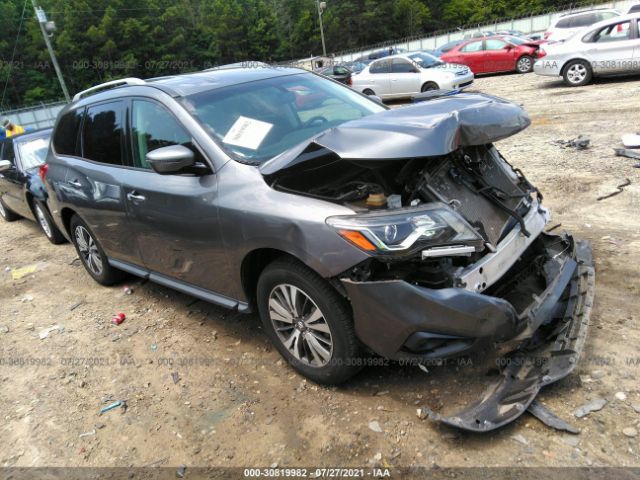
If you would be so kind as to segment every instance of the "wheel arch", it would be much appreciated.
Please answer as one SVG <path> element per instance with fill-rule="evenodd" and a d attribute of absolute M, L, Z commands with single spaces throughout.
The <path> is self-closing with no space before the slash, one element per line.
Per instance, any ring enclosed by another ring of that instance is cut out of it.
<path fill-rule="evenodd" d="M 61 210 L 60 214 L 65 233 L 71 238 L 71 227 L 70 225 L 72 217 L 77 214 L 72 208 L 65 207 Z"/>
<path fill-rule="evenodd" d="M 578 60 L 586 62 L 588 66 L 592 73 L 593 75 L 593 70 L 590 64 L 591 62 L 587 59 L 583 57 L 573 57 L 569 59 L 564 62 L 560 69 L 560 77 L 564 76 L 566 69 L 570 63 Z"/>

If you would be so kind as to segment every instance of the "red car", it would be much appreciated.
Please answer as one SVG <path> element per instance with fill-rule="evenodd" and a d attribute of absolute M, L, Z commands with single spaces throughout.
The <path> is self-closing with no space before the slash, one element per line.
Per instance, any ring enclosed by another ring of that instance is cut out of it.
<path fill-rule="evenodd" d="M 532 72 L 535 60 L 545 54 L 539 48 L 541 41 L 530 41 L 516 36 L 493 36 L 474 39 L 462 43 L 441 56 L 441 60 L 446 62 L 466 65 L 476 74 L 515 71 L 522 73 Z"/>

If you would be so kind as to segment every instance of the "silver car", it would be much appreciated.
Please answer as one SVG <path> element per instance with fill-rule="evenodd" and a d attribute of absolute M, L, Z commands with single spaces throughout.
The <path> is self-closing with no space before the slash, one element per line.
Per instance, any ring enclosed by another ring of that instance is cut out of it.
<path fill-rule="evenodd" d="M 227 68 L 150 80 L 124 79 L 81 93 L 61 113 L 54 130 L 45 179 L 51 212 L 59 229 L 72 241 L 88 274 L 100 284 L 111 285 L 127 272 L 243 313 L 258 312 L 268 338 L 294 369 L 318 383 L 342 383 L 366 365 L 379 366 L 392 359 L 415 364 L 465 355 L 509 354 L 501 364 L 505 374 L 480 403 L 454 417 L 433 417 L 468 430 L 492 430 L 519 417 L 543 386 L 564 377 L 574 368 L 585 340 L 595 281 L 588 245 L 569 236 L 544 233 L 549 216 L 538 190 L 496 150 L 492 143 L 525 129 L 531 122 L 521 107 L 501 99 L 479 94 L 457 94 L 391 110 L 337 82 L 297 68 Z"/>
<path fill-rule="evenodd" d="M 406 98 L 422 92 L 441 89 L 463 89 L 473 84 L 474 74 L 467 66 L 455 64 L 449 64 L 426 52 L 415 52 L 390 56 L 373 62 L 361 72 L 352 78 L 352 88 L 367 95 L 374 95 L 384 99 Z"/>
<path fill-rule="evenodd" d="M 605 20 L 583 30 L 563 42 L 552 43 L 543 45 L 543 56 L 534 65 L 534 72 L 539 75 L 554 76 L 561 76 L 568 86 L 581 86 L 589 83 L 594 76 L 605 75 L 636 74 L 640 73 L 640 12 Z"/>

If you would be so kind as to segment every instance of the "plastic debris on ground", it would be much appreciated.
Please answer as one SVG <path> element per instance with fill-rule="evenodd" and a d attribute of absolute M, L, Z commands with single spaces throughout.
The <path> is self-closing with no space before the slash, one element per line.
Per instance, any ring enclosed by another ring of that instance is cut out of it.
<path fill-rule="evenodd" d="M 622 136 L 622 142 L 625 147 L 630 148 L 640 148 L 640 134 L 626 134 Z"/>
<path fill-rule="evenodd" d="M 46 339 L 51 333 L 56 332 L 61 333 L 64 331 L 64 327 L 61 325 L 56 324 L 51 326 L 44 329 L 39 332 L 39 337 L 42 341 L 42 339 Z"/>
<path fill-rule="evenodd" d="M 12 269 L 11 271 L 11 275 L 13 280 L 19 280 L 30 274 L 35 273 L 39 267 L 35 264 L 17 269 Z"/>
<path fill-rule="evenodd" d="M 540 403 L 534 400 L 529 406 L 527 410 L 529 413 L 546 425 L 560 431 L 565 431 L 569 433 L 576 434 L 580 433 L 580 429 L 570 424 L 557 416 L 543 405 Z"/>
<path fill-rule="evenodd" d="M 602 409 L 608 403 L 606 399 L 601 398 L 597 398 L 577 408 L 573 413 L 575 417 L 579 418 L 583 418 L 590 413 L 598 411 Z"/>
<path fill-rule="evenodd" d="M 564 148 L 574 148 L 577 150 L 584 150 L 588 148 L 590 144 L 590 140 L 589 137 L 582 135 L 578 135 L 576 138 L 568 140 L 554 140 L 552 143 L 556 144 Z"/>
<path fill-rule="evenodd" d="M 120 312 L 113 316 L 112 321 L 115 325 L 119 325 L 123 323 L 125 321 L 126 317 L 126 316 L 124 313 Z"/>
<path fill-rule="evenodd" d="M 619 148 L 615 148 L 614 151 L 616 156 L 619 156 L 634 159 L 640 159 L 640 151 L 633 150 L 629 149 Z"/>
<path fill-rule="evenodd" d="M 631 181 L 627 178 L 623 183 L 618 185 L 616 191 L 606 195 L 601 196 L 597 198 L 597 201 L 599 201 L 610 198 L 619 194 L 623 192 L 625 187 L 631 185 Z"/>
<path fill-rule="evenodd" d="M 99 414 L 102 414 L 119 407 L 123 409 L 123 413 L 127 410 L 127 405 L 125 401 L 120 400 L 115 402 L 114 402 L 104 407 L 100 410 Z"/>

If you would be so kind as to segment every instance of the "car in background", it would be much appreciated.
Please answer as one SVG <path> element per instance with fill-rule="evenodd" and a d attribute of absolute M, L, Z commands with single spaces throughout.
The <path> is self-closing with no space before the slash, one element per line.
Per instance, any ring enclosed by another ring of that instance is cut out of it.
<path fill-rule="evenodd" d="M 46 129 L 7 138 L 0 142 L 0 216 L 9 223 L 22 217 L 36 221 L 51 243 L 58 244 L 66 241 L 63 235 L 58 229 L 52 219 L 47 204 L 48 195 L 43 182 L 42 177 L 47 168 L 45 161 L 51 138 L 52 129 Z"/>
<path fill-rule="evenodd" d="M 534 63 L 534 72 L 539 75 L 562 77 L 566 85 L 575 87 L 587 84 L 595 76 L 630 74 L 640 74 L 640 13 L 635 13 L 622 16 L 617 16 L 591 26 L 581 33 L 559 43 L 551 43 L 544 46 L 545 56 Z"/>
<path fill-rule="evenodd" d="M 496 32 L 490 31 L 475 31 L 477 32 L 466 33 L 462 39 L 467 40 L 475 38 L 481 38 L 488 37 L 496 35 Z"/>
<path fill-rule="evenodd" d="M 524 41 L 518 37 L 495 36 L 468 41 L 459 45 L 440 57 L 445 62 L 467 65 L 475 74 L 479 74 L 515 71 L 519 73 L 527 73 L 533 70 L 534 61 L 541 55 L 539 51 L 539 43 Z"/>
<path fill-rule="evenodd" d="M 457 40 L 456 40 L 448 42 L 442 45 L 435 50 L 437 54 L 433 55 L 440 58 L 443 54 L 448 52 L 457 46 L 465 42 L 465 40 L 461 39 Z"/>
<path fill-rule="evenodd" d="M 374 95 L 384 99 L 406 98 L 421 92 L 443 89 L 463 89 L 471 85 L 474 79 L 474 73 L 467 67 L 462 65 L 448 64 L 425 52 L 415 52 L 406 54 L 397 55 L 374 61 L 359 74 L 352 78 L 352 88 L 367 95 Z"/>
<path fill-rule="evenodd" d="M 617 10 L 606 8 L 600 8 L 565 14 L 554 21 L 544 34 L 544 39 L 551 41 L 559 41 L 564 40 L 572 36 L 581 30 L 594 24 L 620 15 L 622 13 Z"/>
<path fill-rule="evenodd" d="M 361 62 L 367 64 L 371 63 L 374 60 L 406 52 L 406 49 L 402 48 L 394 47 L 388 47 L 388 48 L 377 50 L 363 56 L 357 59 L 356 58 L 356 62 Z"/>
<path fill-rule="evenodd" d="M 496 35 L 504 35 L 520 37 L 528 37 L 526 36 L 528 35 L 521 31 L 517 30 L 501 30 L 496 32 Z"/>
<path fill-rule="evenodd" d="M 346 85 L 351 85 L 352 81 L 351 79 L 353 72 L 347 67 L 343 65 L 334 65 L 319 69 L 318 72 L 319 73 L 335 80 Z"/>
<path fill-rule="evenodd" d="M 369 64 L 358 61 L 352 61 L 350 62 L 346 62 L 342 64 L 349 69 L 355 74 L 360 73 Z"/>

